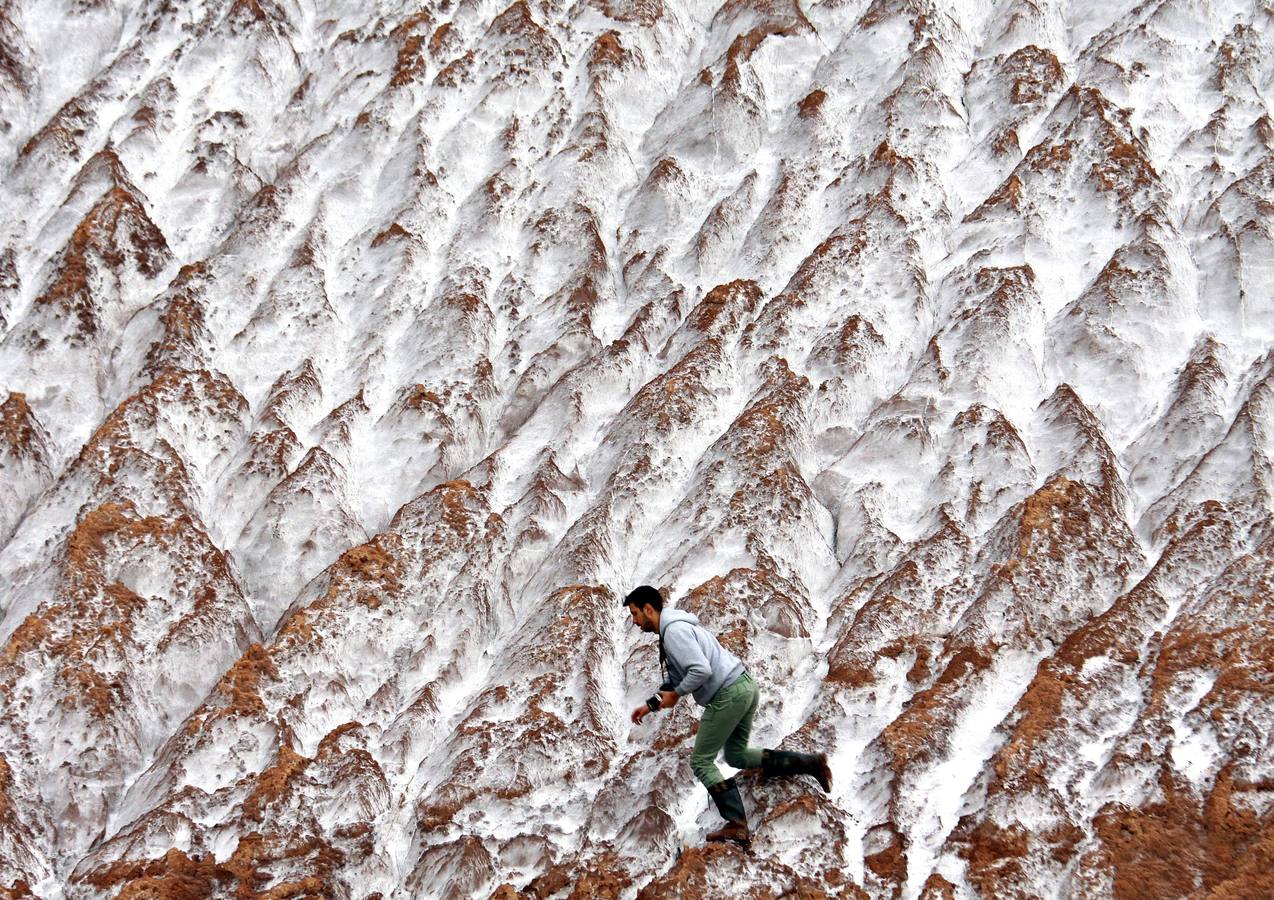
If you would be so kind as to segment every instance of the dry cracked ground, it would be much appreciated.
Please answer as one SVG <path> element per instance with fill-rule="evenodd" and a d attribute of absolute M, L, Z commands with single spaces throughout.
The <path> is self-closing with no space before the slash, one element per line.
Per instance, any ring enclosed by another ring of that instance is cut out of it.
<path fill-rule="evenodd" d="M 1274 128 L 1274 5 L 1258 0 L 712 0 L 0 0 L 0 675 L 0 897 L 417 897 L 1268 898 L 1274 895 Z M 756 742 L 831 753 L 835 790 L 740 775 L 756 839 L 752 852 L 701 843 L 717 816 L 686 765 L 698 715 L 687 703 L 633 727 L 627 713 L 658 682 L 655 648 L 625 618 L 619 598 L 644 581 L 703 618 L 762 684 Z"/>

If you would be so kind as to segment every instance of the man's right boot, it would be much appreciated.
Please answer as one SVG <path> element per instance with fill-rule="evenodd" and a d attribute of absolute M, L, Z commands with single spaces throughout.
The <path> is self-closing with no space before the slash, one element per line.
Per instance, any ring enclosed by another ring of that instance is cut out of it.
<path fill-rule="evenodd" d="M 707 841 L 733 841 L 746 847 L 751 842 L 746 820 L 746 815 L 741 798 L 734 779 L 730 778 L 708 788 L 709 793 L 722 817 L 727 821 L 721 829 L 709 832 L 706 836 Z"/>
<path fill-rule="evenodd" d="M 762 753 L 762 772 L 765 777 L 788 776 L 807 774 L 815 778 L 826 793 L 831 791 L 832 778 L 825 753 L 809 753 L 764 749 Z"/>

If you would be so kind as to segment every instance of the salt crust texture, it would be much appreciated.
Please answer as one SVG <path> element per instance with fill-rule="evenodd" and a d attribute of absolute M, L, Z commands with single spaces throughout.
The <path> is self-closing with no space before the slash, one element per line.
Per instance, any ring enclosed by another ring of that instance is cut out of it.
<path fill-rule="evenodd" d="M 480 0 L 0 0 L 0 476 L 0 897 L 904 897 L 1274 897 L 1274 497 L 1274 120 L 1274 6 L 1254 0 L 827 0 L 513 2 Z M 654 583 L 743 657 L 763 689 L 755 742 L 831 754 L 835 790 L 739 775 L 756 840 L 752 852 L 701 843 L 717 816 L 686 766 L 698 719 L 687 702 L 634 728 L 627 714 L 658 682 L 653 642 L 631 628 L 618 599 L 636 583 Z"/>

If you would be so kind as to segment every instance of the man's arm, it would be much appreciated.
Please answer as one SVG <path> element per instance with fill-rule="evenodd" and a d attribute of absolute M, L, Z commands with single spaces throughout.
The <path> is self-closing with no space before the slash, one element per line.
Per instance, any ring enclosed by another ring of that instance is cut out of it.
<path fill-rule="evenodd" d="M 673 691 L 673 685 L 671 681 L 663 681 L 657 692 L 649 698 L 641 705 L 634 709 L 630 717 L 635 724 L 640 723 L 646 715 L 657 710 L 671 708 L 680 697 Z"/>
<path fill-rule="evenodd" d="M 673 624 L 686 624 L 687 628 L 679 628 L 669 625 L 664 631 L 664 646 L 667 653 L 675 658 L 685 673 L 682 681 L 673 688 L 678 697 L 690 694 L 708 680 L 711 675 L 711 668 L 707 659 L 694 637 L 693 626 L 685 622 Z"/>
<path fill-rule="evenodd" d="M 680 685 L 674 686 L 670 680 L 662 682 L 657 693 L 632 711 L 631 718 L 634 723 L 640 723 L 646 715 L 657 710 L 672 708 L 681 697 L 693 691 L 710 676 L 711 670 L 706 658 L 703 654 L 689 629 L 677 629 L 676 632 L 686 632 L 685 640 L 689 643 L 685 646 L 675 640 L 671 644 L 666 640 L 662 641 L 665 651 L 671 646 L 675 646 L 674 654 L 679 663 L 685 661 L 684 669 L 686 673 Z M 666 633 L 672 633 L 673 629 L 669 626 Z"/>

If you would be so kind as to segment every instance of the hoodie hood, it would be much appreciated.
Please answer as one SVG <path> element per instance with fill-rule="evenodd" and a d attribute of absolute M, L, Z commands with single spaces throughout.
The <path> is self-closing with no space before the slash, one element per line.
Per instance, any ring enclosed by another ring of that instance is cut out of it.
<path fill-rule="evenodd" d="M 664 608 L 660 613 L 659 631 L 661 639 L 663 636 L 663 632 L 669 624 L 680 621 L 687 622 L 693 625 L 702 627 L 700 622 L 696 615 L 682 610 L 669 608 Z"/>

